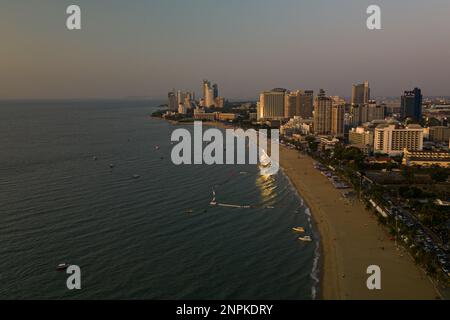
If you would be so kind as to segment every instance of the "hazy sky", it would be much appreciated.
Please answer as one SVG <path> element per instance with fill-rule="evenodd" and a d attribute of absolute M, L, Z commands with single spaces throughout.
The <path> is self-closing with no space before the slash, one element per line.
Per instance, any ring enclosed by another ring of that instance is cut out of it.
<path fill-rule="evenodd" d="M 190 89 L 200 93 L 201 81 L 206 78 L 218 83 L 222 95 L 229 98 L 256 98 L 259 91 L 276 87 L 315 89 L 324 88 L 329 94 L 347 96 L 351 95 L 351 84 L 370 80 L 373 95 L 398 95 L 404 90 L 420 85 L 425 95 L 450 95 L 450 0 L 444 0 L 154 0 L 70 0 L 0 0 L 0 98 L 76 98 L 136 96 L 165 97 L 170 88 Z M 68 31 L 66 27 L 66 7 L 71 4 L 79 4 L 82 10 L 82 31 Z M 366 27 L 366 9 L 372 3 L 382 7 L 382 31 L 369 31 Z"/>

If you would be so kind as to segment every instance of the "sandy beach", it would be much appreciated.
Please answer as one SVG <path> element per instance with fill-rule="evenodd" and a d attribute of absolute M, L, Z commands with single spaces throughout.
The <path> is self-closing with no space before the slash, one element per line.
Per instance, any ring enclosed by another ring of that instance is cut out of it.
<path fill-rule="evenodd" d="M 438 298 L 439 294 L 432 283 L 423 271 L 415 265 L 411 257 L 401 249 L 397 250 L 384 227 L 379 225 L 373 214 L 366 210 L 363 204 L 359 201 L 350 202 L 342 197 L 341 192 L 333 187 L 326 177 L 313 168 L 313 161 L 310 157 L 303 155 L 296 151 L 281 147 L 280 154 L 281 165 L 288 176 L 310 208 L 321 237 L 322 263 L 321 298 L 326 299 L 434 299 Z M 381 290 L 369 291 L 366 285 L 367 277 L 366 270 L 369 265 L 378 265 L 381 269 Z"/>

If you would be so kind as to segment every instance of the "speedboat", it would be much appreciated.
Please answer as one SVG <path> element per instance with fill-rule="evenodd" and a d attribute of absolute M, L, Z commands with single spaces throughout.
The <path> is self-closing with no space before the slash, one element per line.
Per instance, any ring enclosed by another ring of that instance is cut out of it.
<path fill-rule="evenodd" d="M 135 174 L 134 176 L 133 174 L 133 179 L 138 179 L 141 177 L 139 175 Z"/>
<path fill-rule="evenodd" d="M 305 231 L 306 230 L 302 227 L 295 227 L 294 226 L 293 231 L 301 233 L 304 233 Z"/>
<path fill-rule="evenodd" d="M 66 263 L 61 263 L 63 264 L 59 264 L 56 268 L 57 271 L 65 271 L 70 265 Z"/>
<path fill-rule="evenodd" d="M 312 242 L 312 240 L 310 236 L 306 236 L 302 237 L 299 237 L 298 240 L 300 240 L 304 242 Z"/>
<path fill-rule="evenodd" d="M 216 200 L 216 193 L 214 189 L 212 191 L 213 197 L 210 203 L 211 206 L 216 206 L 218 204 Z"/>

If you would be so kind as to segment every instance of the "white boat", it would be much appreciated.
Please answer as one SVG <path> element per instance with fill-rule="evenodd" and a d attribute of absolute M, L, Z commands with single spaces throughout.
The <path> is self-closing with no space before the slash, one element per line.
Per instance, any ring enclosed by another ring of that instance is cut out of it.
<path fill-rule="evenodd" d="M 216 196 L 215 190 L 213 189 L 212 191 L 213 197 L 210 203 L 210 205 L 215 206 L 217 205 Z"/>
<path fill-rule="evenodd" d="M 57 271 L 64 271 L 69 268 L 70 265 L 66 263 L 63 263 L 59 264 L 56 268 Z"/>
<path fill-rule="evenodd" d="M 306 230 L 302 227 L 295 227 L 294 226 L 293 231 L 301 233 L 304 233 L 305 231 Z"/>
<path fill-rule="evenodd" d="M 302 237 L 299 237 L 298 240 L 300 240 L 304 242 L 312 242 L 312 240 L 310 236 L 306 236 Z"/>

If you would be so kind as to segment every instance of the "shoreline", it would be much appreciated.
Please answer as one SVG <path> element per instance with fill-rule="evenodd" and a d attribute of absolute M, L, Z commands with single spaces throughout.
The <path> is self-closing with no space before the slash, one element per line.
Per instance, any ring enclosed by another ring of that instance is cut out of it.
<path fill-rule="evenodd" d="M 320 236 L 320 278 L 318 298 L 328 300 L 343 300 L 347 299 L 368 300 L 387 299 L 400 300 L 409 299 L 416 300 L 420 299 L 433 300 L 439 298 L 440 294 L 423 270 L 416 266 L 410 256 L 402 249 L 397 250 L 383 226 L 379 226 L 373 214 L 366 210 L 363 204 L 358 200 L 353 203 L 346 202 L 341 195 L 340 191 L 334 188 L 330 182 L 313 167 L 313 159 L 296 151 L 280 146 L 280 158 L 281 166 L 300 196 L 310 209 L 313 223 Z M 371 291 L 367 289 L 366 283 L 368 276 L 366 270 L 369 265 L 378 265 L 381 269 L 381 276 L 382 290 Z"/>
<path fill-rule="evenodd" d="M 335 189 L 325 176 L 313 167 L 314 160 L 308 156 L 280 145 L 280 166 L 284 174 L 295 188 L 299 197 L 304 200 L 311 213 L 311 221 L 320 238 L 319 245 L 319 260 L 318 264 L 319 278 L 319 285 L 315 284 L 316 291 L 316 299 L 333 300 L 380 300 L 384 299 L 401 300 L 433 300 L 441 298 L 438 290 L 422 269 L 416 265 L 408 253 L 402 248 L 396 248 L 385 227 L 379 225 L 374 215 L 357 199 L 351 203 L 342 197 L 341 191 Z M 382 289 L 370 291 L 365 284 L 369 276 L 366 272 L 370 265 L 378 265 L 381 269 L 381 277 Z M 225 129 L 234 128 L 231 124 L 210 121 L 203 122 L 203 126 L 210 126 Z"/>

